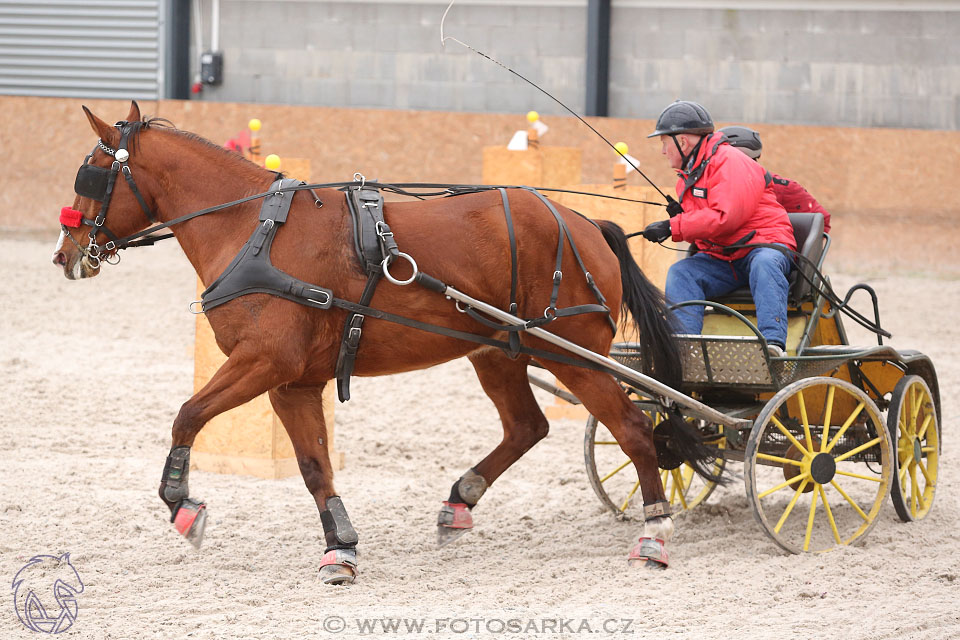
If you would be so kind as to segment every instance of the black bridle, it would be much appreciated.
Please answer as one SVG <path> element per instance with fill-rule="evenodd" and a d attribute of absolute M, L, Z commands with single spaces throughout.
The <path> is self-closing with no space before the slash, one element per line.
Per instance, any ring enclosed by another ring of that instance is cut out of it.
<path fill-rule="evenodd" d="M 122 175 L 136 198 L 143 212 L 152 224 L 160 220 L 151 210 L 137 187 L 128 164 L 130 157 L 128 146 L 131 134 L 144 125 L 120 120 L 115 126 L 120 130 L 121 136 L 117 148 L 112 148 L 99 139 L 96 146 L 86 157 L 77 174 L 74 188 L 76 195 L 101 202 L 100 210 L 94 219 L 85 218 L 81 212 L 65 206 L 61 211 L 60 221 L 63 233 L 70 238 L 87 261 L 95 268 L 103 261 L 109 261 L 103 252 L 113 252 L 120 247 L 120 238 L 106 226 L 106 218 L 112 198 L 118 174 Z M 69 232 L 68 227 L 78 228 L 83 225 L 91 227 L 88 237 L 89 241 L 86 247 L 81 246 Z M 90 164 L 91 159 L 98 148 L 115 159 L 109 168 L 100 167 Z M 102 248 L 96 243 L 96 236 L 101 232 L 109 239 Z"/>

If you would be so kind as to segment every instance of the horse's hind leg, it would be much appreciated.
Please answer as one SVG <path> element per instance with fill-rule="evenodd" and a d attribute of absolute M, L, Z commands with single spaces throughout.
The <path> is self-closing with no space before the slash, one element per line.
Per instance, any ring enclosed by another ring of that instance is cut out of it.
<path fill-rule="evenodd" d="M 298 386 L 292 384 L 281 386 L 271 390 L 269 396 L 273 407 L 290 436 L 305 485 L 317 503 L 325 536 L 326 550 L 321 560 L 320 575 L 325 584 L 352 583 L 358 574 L 356 548 L 358 537 L 348 517 L 340 497 L 336 495 L 333 482 L 333 470 L 329 459 L 328 438 L 322 407 L 322 393 L 325 385 Z"/>
<path fill-rule="evenodd" d="M 159 490 L 160 497 L 171 511 L 171 520 L 182 535 L 196 547 L 201 545 L 206 519 L 206 505 L 202 502 L 189 497 L 188 481 L 190 450 L 200 429 L 213 417 L 247 402 L 283 381 L 282 375 L 264 355 L 247 353 L 237 348 L 206 385 L 182 406 L 173 424 L 171 449 L 165 464 Z"/>
<path fill-rule="evenodd" d="M 627 558 L 631 566 L 648 566 L 662 568 L 667 566 L 666 542 L 673 533 L 673 525 L 658 468 L 652 421 L 633 403 L 611 375 L 587 369 L 546 361 L 542 364 L 579 398 L 586 409 L 608 428 L 617 442 L 636 467 L 644 505 L 645 524 L 643 536 Z"/>
<path fill-rule="evenodd" d="M 527 451 L 547 435 L 549 426 L 533 395 L 526 371 L 529 358 L 523 357 L 513 360 L 498 350 L 486 349 L 469 356 L 484 390 L 494 403 L 499 413 L 503 427 L 503 439 L 496 448 L 474 467 L 466 472 L 452 487 L 450 496 L 442 508 L 438 520 L 438 543 L 442 546 L 461 536 L 473 526 L 471 512 L 488 486 Z"/>

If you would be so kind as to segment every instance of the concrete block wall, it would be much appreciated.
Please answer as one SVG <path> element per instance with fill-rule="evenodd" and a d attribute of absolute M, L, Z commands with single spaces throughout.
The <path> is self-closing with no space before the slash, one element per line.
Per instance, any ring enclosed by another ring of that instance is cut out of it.
<path fill-rule="evenodd" d="M 445 6 L 437 3 L 374 3 L 364 2 L 225 0 L 221 1 L 221 45 L 224 55 L 224 83 L 217 87 L 205 87 L 202 100 L 256 102 L 330 106 L 484 112 L 516 112 L 557 106 L 507 71 L 450 40 L 444 49 L 440 43 L 440 22 Z M 586 38 L 583 7 L 477 6 L 456 6 L 446 21 L 447 32 L 481 51 L 493 54 L 504 64 L 548 87 L 561 99 L 582 111 Z"/>
<path fill-rule="evenodd" d="M 884 2 L 843 2 L 847 10 L 803 9 L 806 3 L 786 1 L 766 4 L 779 8 L 713 9 L 738 3 L 698 2 L 696 7 L 672 8 L 668 2 L 612 1 L 610 117 L 654 118 L 669 101 L 680 98 L 702 101 L 719 121 L 960 130 L 960 2 L 942 2 L 938 10 L 879 10 Z M 546 115 L 566 112 L 544 95 L 500 67 L 452 41 L 440 46 L 440 22 L 446 3 L 307 0 L 221 0 L 221 37 L 225 78 L 222 86 L 204 88 L 202 100 L 350 107 L 517 113 L 535 109 Z M 585 98 L 586 1 L 528 0 L 520 4 L 459 1 L 447 15 L 446 31 L 534 81 L 581 114 Z"/>
<path fill-rule="evenodd" d="M 717 120 L 751 122 L 960 130 L 960 3 L 954 3 L 953 11 L 803 10 L 673 9 L 626 7 L 617 10 L 611 37 L 611 116 L 655 117 L 667 102 L 679 97 L 703 102 Z"/>

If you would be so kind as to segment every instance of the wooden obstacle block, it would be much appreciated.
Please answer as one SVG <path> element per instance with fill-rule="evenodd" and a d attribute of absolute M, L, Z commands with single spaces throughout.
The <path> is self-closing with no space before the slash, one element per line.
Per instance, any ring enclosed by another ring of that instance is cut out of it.
<path fill-rule="evenodd" d="M 648 223 L 667 218 L 665 208 L 661 206 L 569 193 L 551 193 L 550 198 L 591 218 L 609 220 L 619 225 L 627 234 L 643 230 Z M 665 284 L 667 270 L 683 253 L 665 248 L 679 248 L 677 244 L 667 239 L 662 247 L 650 243 L 638 235 L 628 241 L 632 255 L 648 279 L 656 286 L 662 290 Z M 572 190 L 660 203 L 663 199 L 653 187 L 625 186 L 602 184 L 580 185 L 562 187 Z M 584 407 L 570 404 L 556 397 L 554 404 L 544 408 L 547 419 L 565 419 L 586 420 L 588 413 Z M 630 332 L 618 331 L 613 342 L 636 340 Z"/>
<path fill-rule="evenodd" d="M 503 185 L 520 185 L 559 188 L 563 185 L 579 183 L 581 179 L 582 151 L 578 148 L 541 146 L 520 151 L 510 150 L 503 146 L 483 148 L 482 182 L 486 184 Z"/>
<path fill-rule="evenodd" d="M 191 451 L 191 467 L 207 471 L 248 475 L 263 478 L 281 478 L 299 474 L 299 468 L 291 442 L 280 420 L 273 411 L 268 395 L 264 394 L 247 403 L 213 418 L 198 435 Z M 199 391 L 227 359 L 216 344 L 212 328 L 204 315 L 198 314 L 196 320 L 194 391 Z M 327 431 L 326 441 L 334 471 L 344 467 L 344 456 L 334 448 L 334 424 L 335 384 L 329 383 L 323 392 L 323 408 Z M 310 176 L 310 160 L 306 158 L 282 158 L 281 170 L 290 177 L 309 182 Z M 198 278 L 197 285 L 198 296 L 205 288 Z M 262 165 L 263 159 L 252 159 Z"/>

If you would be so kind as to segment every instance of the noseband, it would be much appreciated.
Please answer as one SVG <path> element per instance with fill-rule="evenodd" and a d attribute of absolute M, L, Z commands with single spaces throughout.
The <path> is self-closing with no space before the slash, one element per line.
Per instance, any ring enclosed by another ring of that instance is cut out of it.
<path fill-rule="evenodd" d="M 78 171 L 75 183 L 75 193 L 80 196 L 101 202 L 100 210 L 95 219 L 84 218 L 81 212 L 65 206 L 61 211 L 60 219 L 62 232 L 69 237 L 91 267 L 96 268 L 100 266 L 101 261 L 111 262 L 104 252 L 110 252 L 118 248 L 119 237 L 106 226 L 106 218 L 112 197 L 117 175 L 122 174 L 146 216 L 152 223 L 159 220 L 149 208 L 134 181 L 128 162 L 130 154 L 127 148 L 130 135 L 145 124 L 120 121 L 115 124 L 122 134 L 117 149 L 113 149 L 100 140 L 84 161 Z M 115 159 L 109 169 L 91 165 L 90 160 L 98 148 Z M 86 247 L 81 246 L 69 232 L 68 227 L 77 228 L 83 225 L 90 226 L 91 230 L 88 235 L 89 241 Z M 96 236 L 101 231 L 110 239 L 102 248 L 96 243 Z M 114 252 L 115 262 L 119 261 L 119 255 Z"/>

